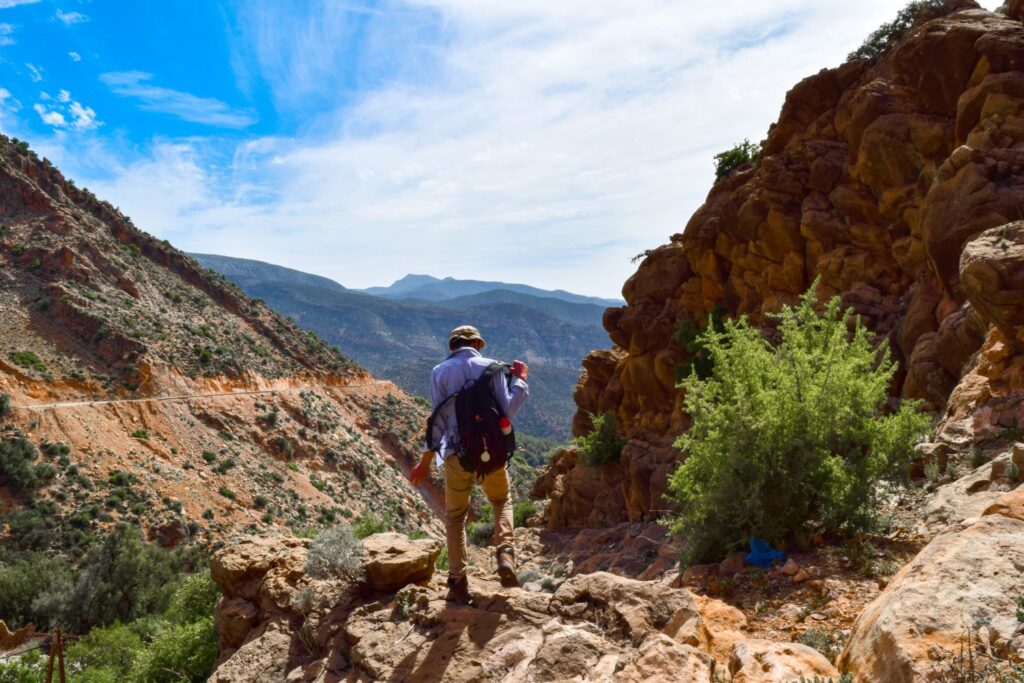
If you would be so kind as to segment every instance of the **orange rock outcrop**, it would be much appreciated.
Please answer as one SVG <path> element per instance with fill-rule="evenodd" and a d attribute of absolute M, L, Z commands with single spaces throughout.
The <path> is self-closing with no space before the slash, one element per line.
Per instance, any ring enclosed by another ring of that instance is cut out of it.
<path fill-rule="evenodd" d="M 1006 373 L 1019 374 L 1015 334 L 1019 261 L 996 257 L 1001 239 L 1016 244 L 1017 231 L 987 233 L 979 261 L 964 246 L 987 230 L 1024 218 L 1024 28 L 1020 3 L 1012 3 L 1006 15 L 985 11 L 972 2 L 947 3 L 949 14 L 920 24 L 876 62 L 854 61 L 807 78 L 789 92 L 777 123 L 770 128 L 759 163 L 738 169 L 717 184 L 682 232 L 649 253 L 623 288 L 626 306 L 608 310 L 603 321 L 615 348 L 590 354 L 575 394 L 579 409 L 573 428 L 583 434 L 590 428 L 589 414 L 615 413 L 628 442 L 616 472 L 603 474 L 600 480 L 621 482 L 620 492 L 587 505 L 572 504 L 571 472 L 550 473 L 547 489 L 561 491 L 558 526 L 586 526 L 590 521 L 650 520 L 663 505 L 664 480 L 681 456 L 670 446 L 687 425 L 675 374 L 687 353 L 672 339 L 682 320 L 704 321 L 717 306 L 770 328 L 773 313 L 818 281 L 818 297 L 840 296 L 879 335 L 887 339 L 902 369 L 893 389 L 899 396 L 922 399 L 930 410 L 962 418 L 976 413 L 980 403 L 999 403 L 991 419 L 999 421 L 1020 410 L 1019 382 L 1000 380 Z M 984 300 L 981 290 L 1005 289 L 996 300 Z M 991 425 L 983 419 L 975 428 L 979 435 Z"/>

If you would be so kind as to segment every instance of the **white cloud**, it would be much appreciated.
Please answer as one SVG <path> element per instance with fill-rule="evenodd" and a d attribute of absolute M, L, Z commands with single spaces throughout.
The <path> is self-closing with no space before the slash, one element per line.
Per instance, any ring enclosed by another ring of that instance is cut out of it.
<path fill-rule="evenodd" d="M 7 46 L 15 44 L 15 40 L 13 35 L 15 28 L 11 23 L 0 23 L 0 46 Z"/>
<path fill-rule="evenodd" d="M 79 130 L 86 130 L 96 128 L 99 124 L 96 119 L 96 112 L 90 107 L 83 106 L 78 101 L 72 101 L 69 106 L 69 110 L 72 117 L 72 123 L 73 127 Z"/>
<path fill-rule="evenodd" d="M 234 109 L 220 100 L 200 97 L 188 93 L 153 85 L 148 82 L 153 78 L 152 74 L 136 71 L 103 73 L 100 78 L 116 95 L 140 100 L 140 109 L 168 114 L 189 121 L 212 126 L 228 128 L 245 128 L 256 122 L 256 118 L 252 113 Z"/>
<path fill-rule="evenodd" d="M 56 99 L 44 91 L 40 93 L 40 103 L 35 104 L 33 108 L 39 115 L 44 123 L 58 129 L 70 128 L 81 131 L 95 129 L 103 124 L 96 119 L 96 112 L 90 107 L 85 106 L 73 99 L 70 91 L 61 89 Z M 45 106 L 42 102 L 51 103 Z"/>
<path fill-rule="evenodd" d="M 778 114 L 786 89 L 823 67 L 837 65 L 867 34 L 903 6 L 905 0 L 865 0 L 855 3 L 785 0 L 769 3 L 727 0 L 706 4 L 636 0 L 626 13 L 620 4 L 576 0 L 482 3 L 477 0 L 416 0 L 379 15 L 365 15 L 361 73 L 371 86 L 342 93 L 335 70 L 351 19 L 333 13 L 338 4 L 311 2 L 308 16 L 279 21 L 275 3 L 253 0 L 236 54 L 261 56 L 244 79 L 265 81 L 282 110 L 299 94 L 303 104 L 331 101 L 337 109 L 315 112 L 296 138 L 253 138 L 238 145 L 228 165 L 197 141 L 161 142 L 132 162 L 95 170 L 88 185 L 124 208 L 138 224 L 186 249 L 262 259 L 330 276 L 349 286 L 381 285 L 410 272 L 513 281 L 613 296 L 636 267 L 629 258 L 679 232 L 711 187 L 714 154 L 744 138 L 761 139 Z M 115 93 L 140 99 L 144 107 L 181 116 L 238 116 L 226 104 L 150 85 L 151 75 L 133 72 L 103 76 Z"/>
<path fill-rule="evenodd" d="M 34 65 L 30 63 L 26 63 L 26 67 L 29 71 L 31 80 L 35 83 L 43 80 L 43 69 Z"/>
<path fill-rule="evenodd" d="M 35 4 L 41 1 L 39 0 L 0 0 L 0 9 L 6 9 L 21 5 L 26 5 Z"/>
<path fill-rule="evenodd" d="M 47 109 L 44 105 L 37 103 L 32 108 L 37 112 L 44 123 L 56 128 L 64 128 L 67 124 L 66 120 L 61 112 Z"/>
<path fill-rule="evenodd" d="M 85 22 L 89 20 L 88 16 L 78 12 L 74 12 L 74 11 L 66 13 L 59 9 L 56 9 L 55 18 L 60 21 L 66 26 L 70 26 L 76 24 Z"/>
<path fill-rule="evenodd" d="M 79 53 L 75 51 L 70 51 L 69 53 L 68 51 L 68 56 L 75 62 L 80 62 L 82 58 L 81 57 Z"/>

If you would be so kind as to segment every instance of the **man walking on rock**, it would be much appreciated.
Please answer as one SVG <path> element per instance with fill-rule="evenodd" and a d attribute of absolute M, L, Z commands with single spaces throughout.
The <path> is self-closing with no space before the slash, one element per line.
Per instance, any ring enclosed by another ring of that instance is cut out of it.
<path fill-rule="evenodd" d="M 464 469 L 459 457 L 462 439 L 456 418 L 455 402 L 448 399 L 482 377 L 495 361 L 483 357 L 480 351 L 486 344 L 475 327 L 464 325 L 451 330 L 448 346 L 451 353 L 443 362 L 433 368 L 431 379 L 431 396 L 435 414 L 428 442 L 436 445 L 436 451 L 427 450 L 410 475 L 411 483 L 418 485 L 427 479 L 433 458 L 444 469 L 445 481 L 446 531 L 449 567 L 449 599 L 465 604 L 472 604 L 466 573 L 466 545 L 465 524 L 474 480 L 478 480 L 493 509 L 494 533 L 498 571 L 502 586 L 517 586 L 514 555 L 513 514 L 507 465 L 482 475 Z M 528 365 L 515 360 L 508 380 L 504 372 L 493 373 L 490 388 L 498 408 L 508 421 L 513 418 L 528 397 Z M 488 460 L 486 452 L 480 459 Z"/>

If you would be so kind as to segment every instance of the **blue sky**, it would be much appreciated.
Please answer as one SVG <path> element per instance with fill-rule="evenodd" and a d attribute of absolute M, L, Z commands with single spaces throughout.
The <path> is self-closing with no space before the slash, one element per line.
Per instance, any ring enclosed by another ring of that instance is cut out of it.
<path fill-rule="evenodd" d="M 0 0 L 0 131 L 27 140 L 77 181 L 120 207 L 141 227 L 183 249 L 261 259 L 332 277 L 348 287 L 386 284 L 410 272 L 512 281 L 614 297 L 633 270 L 630 257 L 680 231 L 710 188 L 713 154 L 744 138 L 763 139 L 789 87 L 822 67 L 837 65 L 878 24 L 893 17 L 903 0 L 777 0 L 771 3 L 640 0 L 595 3 L 591 0 L 411 0 L 400 2 L 245 0 L 183 0 L 172 3 L 99 0 Z"/>

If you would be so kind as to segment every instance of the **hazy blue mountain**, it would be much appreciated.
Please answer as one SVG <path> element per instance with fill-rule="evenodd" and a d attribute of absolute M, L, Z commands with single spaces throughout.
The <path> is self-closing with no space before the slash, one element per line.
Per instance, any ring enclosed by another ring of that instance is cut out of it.
<path fill-rule="evenodd" d="M 373 287 L 363 290 L 366 293 L 389 298 L 418 299 L 436 301 L 477 294 L 494 290 L 506 290 L 541 297 L 559 299 L 563 301 L 597 305 L 605 308 L 624 305 L 624 301 L 579 295 L 561 290 L 546 290 L 526 285 L 490 281 L 468 280 L 460 280 L 449 277 L 441 279 L 427 275 L 410 274 L 387 287 Z"/>
<path fill-rule="evenodd" d="M 345 287 L 328 278 L 292 269 L 255 260 L 207 254 L 191 253 L 187 254 L 197 261 L 204 267 L 215 271 L 231 279 L 241 286 L 242 280 L 250 280 L 258 282 L 275 282 L 289 284 L 317 286 L 336 291 L 347 291 Z"/>
<path fill-rule="evenodd" d="M 268 264 L 223 257 L 193 256 L 203 265 L 218 271 L 237 283 L 248 295 L 260 298 L 277 311 L 293 318 L 300 326 L 314 331 L 378 376 L 391 380 L 410 393 L 427 396 L 430 369 L 447 355 L 447 335 L 454 326 L 474 323 L 488 342 L 484 354 L 500 360 L 522 359 L 531 365 L 531 397 L 517 421 L 521 430 L 534 436 L 568 438 L 575 407 L 571 394 L 580 373 L 580 360 L 591 350 L 607 344 L 607 337 L 599 322 L 604 308 L 590 304 L 574 303 L 507 290 L 495 290 L 436 302 L 387 298 L 344 288 L 328 280 L 332 286 L 299 277 L 306 274 Z"/>

